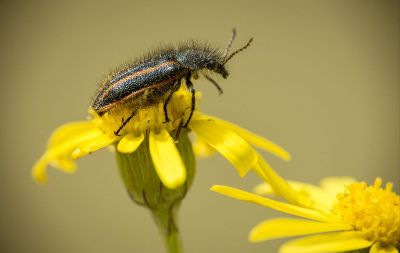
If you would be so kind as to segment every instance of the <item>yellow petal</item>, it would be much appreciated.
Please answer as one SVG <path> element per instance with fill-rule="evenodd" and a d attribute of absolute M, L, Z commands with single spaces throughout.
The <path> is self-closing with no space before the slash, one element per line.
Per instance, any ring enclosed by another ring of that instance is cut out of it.
<path fill-rule="evenodd" d="M 76 165 L 71 159 L 72 152 L 80 148 L 85 149 L 81 152 L 81 156 L 91 152 L 96 148 L 96 150 L 109 144 L 116 140 L 106 135 L 99 129 L 90 124 L 86 124 L 86 122 L 79 122 L 64 125 L 55 132 L 50 139 L 48 148 L 41 158 L 35 165 L 32 173 L 37 182 L 42 182 L 46 181 L 46 168 L 47 164 L 52 164 L 57 168 L 65 172 L 70 173 L 76 171 Z M 82 131 L 78 131 L 80 128 Z M 107 140 L 107 143 L 104 141 Z"/>
<path fill-rule="evenodd" d="M 184 164 L 172 138 L 166 130 L 162 129 L 158 135 L 152 131 L 150 132 L 149 141 L 149 146 L 150 152 L 154 166 L 159 177 L 162 183 L 167 187 L 173 189 L 178 187 L 182 185 L 186 180 L 186 170 Z"/>
<path fill-rule="evenodd" d="M 109 145 L 117 140 L 118 137 L 114 135 L 110 135 L 106 134 L 99 129 L 93 129 L 91 132 L 79 135 L 81 136 L 81 140 L 79 142 L 77 146 L 82 149 L 89 150 L 89 149 L 93 151 L 94 151 Z"/>
<path fill-rule="evenodd" d="M 35 164 L 32 171 L 32 176 L 36 182 L 40 183 L 44 183 L 47 181 L 47 177 L 46 172 L 47 160 L 44 158 L 46 157 L 43 157 L 39 159 Z"/>
<path fill-rule="evenodd" d="M 287 180 L 288 183 L 293 189 L 301 191 L 305 191 L 308 193 L 310 193 L 315 191 L 319 191 L 322 189 L 321 188 L 314 185 L 298 181 Z M 266 183 L 262 183 L 254 187 L 253 191 L 257 194 L 264 195 L 274 195 L 274 193 L 270 185 Z"/>
<path fill-rule="evenodd" d="M 72 137 L 73 139 L 73 136 L 81 134 L 83 132 L 89 131 L 94 128 L 96 128 L 95 123 L 94 125 L 92 121 L 81 121 L 77 122 L 73 122 L 62 125 L 55 130 L 49 139 L 48 144 L 49 148 L 60 143 L 62 143 L 66 140 L 70 139 Z"/>
<path fill-rule="evenodd" d="M 272 189 L 272 187 L 267 183 L 262 183 L 257 185 L 253 188 L 253 192 L 260 195 L 276 195 Z M 288 181 L 291 186 L 291 181 Z"/>
<path fill-rule="evenodd" d="M 339 252 L 348 251 L 366 248 L 372 245 L 373 242 L 367 240 L 363 238 L 361 234 L 353 231 L 347 232 L 336 232 L 305 237 L 298 239 L 290 241 L 281 246 L 279 253 L 316 253 Z"/>
<path fill-rule="evenodd" d="M 192 144 L 193 151 L 196 157 L 209 157 L 215 154 L 216 151 L 208 144 L 203 140 L 200 138 L 198 136 Z"/>
<path fill-rule="evenodd" d="M 278 145 L 267 139 L 257 135 L 238 126 L 234 124 L 212 116 L 204 115 L 205 118 L 208 118 L 213 120 L 219 125 L 231 131 L 236 133 L 244 139 L 250 143 L 263 149 L 271 153 L 284 160 L 289 161 L 291 158 L 290 154 L 284 149 Z"/>
<path fill-rule="evenodd" d="M 391 245 L 384 246 L 379 242 L 373 244 L 369 252 L 372 253 L 397 253 L 399 252 L 396 248 L 395 246 Z"/>
<path fill-rule="evenodd" d="M 249 236 L 249 240 L 253 242 L 257 242 L 257 241 L 274 239 L 293 236 L 307 235 L 312 234 L 337 231 L 350 230 L 352 229 L 352 226 L 348 224 L 338 223 L 329 223 L 312 221 L 308 220 L 298 219 L 280 218 L 267 220 L 262 222 L 252 229 Z"/>
<path fill-rule="evenodd" d="M 46 152 L 36 163 L 33 168 L 32 173 L 33 179 L 39 183 L 45 183 L 47 180 L 46 168 L 48 164 L 50 164 L 56 168 L 64 172 L 68 173 L 72 173 L 76 171 L 76 165 L 74 161 L 73 161 L 68 157 L 62 156 L 49 158 L 48 152 Z"/>
<path fill-rule="evenodd" d="M 127 134 L 129 135 L 125 135 L 119 142 L 117 146 L 117 150 L 122 153 L 131 153 L 135 151 L 140 145 L 144 139 L 144 135 L 142 133 L 140 136 L 136 136 L 133 134 Z"/>
<path fill-rule="evenodd" d="M 306 195 L 311 199 L 313 203 L 310 207 L 325 212 L 329 212 L 337 196 L 334 196 L 325 190 L 320 187 L 310 184 L 302 182 L 296 181 L 287 181 L 292 188 L 297 191 Z M 273 195 L 274 193 L 271 186 L 267 183 L 263 183 L 256 186 L 253 191 L 258 194 L 263 195 Z"/>
<path fill-rule="evenodd" d="M 338 193 L 343 192 L 345 188 L 345 186 L 353 183 L 357 182 L 354 178 L 350 177 L 325 177 L 320 181 L 320 185 L 322 189 L 331 194 L 331 199 L 336 199 L 337 192 Z"/>
<path fill-rule="evenodd" d="M 112 137 L 108 135 L 103 134 L 99 134 L 96 138 L 92 138 L 84 140 L 82 140 L 82 142 L 78 144 L 76 148 L 72 153 L 70 157 L 74 159 L 77 159 L 82 157 L 93 152 L 112 144 L 112 143 L 116 141 L 114 136 Z"/>
<path fill-rule="evenodd" d="M 211 190 L 219 193 L 239 200 L 246 201 L 257 204 L 263 206 L 285 213 L 297 216 L 314 220 L 321 221 L 330 222 L 331 220 L 325 215 L 317 211 L 285 203 L 266 198 L 247 192 L 231 187 L 218 185 L 214 185 Z"/>
<path fill-rule="evenodd" d="M 108 138 L 101 130 L 94 128 L 80 133 L 76 133 L 69 138 L 64 140 L 51 147 L 49 147 L 46 153 L 49 160 L 55 159 L 60 156 L 70 156 L 73 150 L 79 147 L 79 145 L 87 145 L 92 146 L 99 142 L 102 142 L 106 138 Z"/>
<path fill-rule="evenodd" d="M 255 166 L 254 171 L 268 183 L 271 187 L 275 193 L 275 194 L 284 198 L 290 203 L 299 205 L 303 205 L 307 206 L 307 204 L 311 201 L 306 199 L 290 186 L 287 181 L 277 174 L 265 160 L 260 156 L 259 156 L 257 165 Z"/>
<path fill-rule="evenodd" d="M 251 168 L 256 164 L 257 160 L 257 155 L 255 151 L 245 140 L 235 133 L 217 124 L 213 121 L 201 120 L 192 120 L 190 126 L 196 133 L 199 137 L 215 149 L 225 157 L 238 171 L 241 176 L 244 176 L 248 171 Z"/>
<path fill-rule="evenodd" d="M 51 165 L 63 171 L 68 173 L 72 173 L 76 171 L 76 164 L 73 160 L 68 157 L 64 158 L 60 158 L 56 160 L 52 161 L 51 160 Z"/>

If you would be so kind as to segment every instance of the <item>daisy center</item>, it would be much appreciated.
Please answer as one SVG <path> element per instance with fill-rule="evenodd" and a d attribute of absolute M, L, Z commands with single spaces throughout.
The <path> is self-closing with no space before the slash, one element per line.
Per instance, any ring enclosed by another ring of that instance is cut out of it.
<path fill-rule="evenodd" d="M 183 87 L 174 93 L 168 104 L 167 109 L 169 122 L 166 122 L 166 116 L 164 110 L 164 99 L 160 100 L 160 102 L 140 108 L 132 118 L 127 123 L 120 132 L 121 135 L 132 134 L 139 136 L 139 135 L 148 133 L 148 131 L 158 132 L 162 129 L 166 130 L 170 133 L 172 133 L 185 124 L 189 117 L 192 107 L 192 94 L 185 88 Z M 123 106 L 111 112 L 105 113 L 101 118 L 95 112 L 90 112 L 93 117 L 97 120 L 99 127 L 108 133 L 113 134 L 133 112 L 132 108 L 124 107 Z M 199 92 L 196 92 L 196 106 L 200 99 L 201 95 Z M 193 109 L 197 111 L 197 107 Z"/>
<path fill-rule="evenodd" d="M 338 214 L 340 214 L 345 222 L 352 224 L 355 230 L 362 232 L 367 239 L 396 245 L 400 242 L 400 196 L 396 194 L 392 191 L 393 186 L 391 183 L 387 183 L 385 188 L 381 188 L 382 184 L 382 180 L 378 177 L 372 186 L 368 186 L 365 182 L 355 183 L 346 186 L 345 192 L 337 194 L 338 203 L 333 206 L 333 211 Z"/>

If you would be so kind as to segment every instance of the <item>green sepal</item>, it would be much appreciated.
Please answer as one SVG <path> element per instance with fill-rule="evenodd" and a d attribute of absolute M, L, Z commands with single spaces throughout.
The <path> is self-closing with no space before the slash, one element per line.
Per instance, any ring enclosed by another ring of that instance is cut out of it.
<path fill-rule="evenodd" d="M 149 149 L 149 139 L 147 134 L 142 143 L 135 152 L 127 154 L 116 151 L 116 159 L 120 173 L 128 193 L 132 200 L 139 204 L 147 207 L 151 209 L 168 208 L 172 205 L 177 204 L 184 198 L 193 181 L 195 173 L 195 159 L 191 144 L 188 135 L 188 131 L 182 131 L 176 143 L 176 146 L 181 156 L 186 168 L 187 176 L 186 182 L 181 186 L 175 189 L 170 189 L 163 185 L 156 173 L 151 157 Z"/>

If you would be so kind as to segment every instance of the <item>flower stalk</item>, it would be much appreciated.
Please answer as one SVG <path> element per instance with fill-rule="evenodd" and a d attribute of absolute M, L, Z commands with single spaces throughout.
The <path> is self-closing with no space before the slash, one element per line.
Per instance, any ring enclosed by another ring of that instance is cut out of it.
<path fill-rule="evenodd" d="M 187 180 L 183 185 L 177 188 L 173 189 L 168 188 L 160 181 L 153 164 L 149 149 L 149 139 L 147 136 L 135 153 L 124 153 L 116 152 L 116 159 L 121 176 L 130 197 L 134 202 L 150 210 L 155 221 L 166 243 L 167 252 L 172 253 L 178 253 L 182 252 L 182 248 L 177 221 L 177 216 L 181 200 L 184 198 L 193 181 L 195 173 L 195 158 L 192 149 L 191 143 L 188 137 L 188 131 L 183 128 L 176 142 L 176 146 L 186 168 Z"/>
<path fill-rule="evenodd" d="M 183 252 L 181 238 L 177 224 L 177 213 L 179 210 L 179 205 L 173 205 L 171 209 L 163 208 L 151 211 L 155 221 L 161 234 L 164 238 L 166 244 L 167 252 L 170 253 L 179 253 Z"/>

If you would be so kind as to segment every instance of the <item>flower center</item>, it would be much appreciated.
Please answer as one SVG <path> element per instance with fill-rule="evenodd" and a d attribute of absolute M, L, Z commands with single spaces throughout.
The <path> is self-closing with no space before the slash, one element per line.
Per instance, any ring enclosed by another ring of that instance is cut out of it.
<path fill-rule="evenodd" d="M 129 133 L 132 133 L 136 135 L 145 134 L 149 131 L 159 132 L 162 128 L 171 133 L 175 132 L 179 127 L 183 127 L 189 117 L 192 107 L 192 94 L 183 85 L 178 91 L 174 93 L 168 104 L 167 109 L 169 121 L 166 122 L 164 107 L 165 99 L 162 99 L 154 104 L 141 107 L 129 121 L 125 125 L 120 132 L 120 135 L 125 135 Z M 106 113 L 101 117 L 92 111 L 89 112 L 96 121 L 101 129 L 110 134 L 114 134 L 115 131 L 121 127 L 124 121 L 130 117 L 133 112 L 133 109 L 126 106 L 121 106 L 111 111 Z M 196 106 L 195 111 L 197 111 L 197 104 L 201 97 L 201 93 L 196 91 Z"/>
<path fill-rule="evenodd" d="M 362 232 L 367 239 L 384 243 L 388 243 L 396 245 L 400 242 L 400 196 L 392 192 L 393 184 L 387 183 L 385 189 L 381 188 L 382 182 L 381 178 L 377 178 L 372 186 L 367 186 L 366 182 L 354 183 L 347 186 L 345 192 L 337 194 L 338 203 L 333 206 L 333 211 L 336 213 L 341 215 L 344 221 L 352 224 L 355 230 Z"/>

